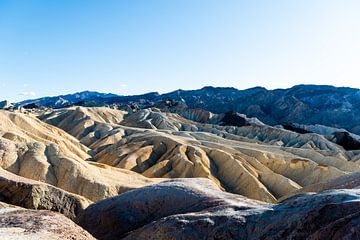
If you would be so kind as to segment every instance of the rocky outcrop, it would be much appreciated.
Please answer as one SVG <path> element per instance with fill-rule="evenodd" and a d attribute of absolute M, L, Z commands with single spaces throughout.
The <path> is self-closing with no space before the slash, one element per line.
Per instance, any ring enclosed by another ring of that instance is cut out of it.
<path fill-rule="evenodd" d="M 351 135 L 349 132 L 334 132 L 333 135 L 333 141 L 342 146 L 347 150 L 360 150 L 360 139 L 357 139 L 352 136 Z"/>
<path fill-rule="evenodd" d="M 22 106 L 21 107 L 25 109 L 36 109 L 40 107 L 38 104 L 34 103 L 28 103 L 30 104 L 26 104 Z"/>
<path fill-rule="evenodd" d="M 311 133 L 313 133 L 305 128 L 300 127 L 295 124 L 289 123 L 285 123 L 281 126 L 285 129 L 296 132 L 302 134 Z"/>
<path fill-rule="evenodd" d="M 80 240 L 96 240 L 90 234 L 67 218 L 60 214 L 44 210 L 40 211 L 22 209 L 12 208 L 0 208 L 0 233 L 1 239 L 6 240 L 22 239 L 27 240 L 43 239 L 64 240 L 71 240 L 75 239 Z"/>
<path fill-rule="evenodd" d="M 104 145 L 112 144 L 122 139 L 124 135 L 124 131 L 115 125 L 122 121 L 126 112 L 103 107 L 96 108 L 76 107 L 72 107 L 70 108 L 55 110 L 39 115 L 39 119 L 64 130 L 65 131 L 78 139 L 83 144 L 89 147 L 93 150 Z"/>
<path fill-rule="evenodd" d="M 241 127 L 243 126 L 247 126 L 251 125 L 247 120 L 245 115 L 240 114 L 232 111 L 228 112 L 226 112 L 221 120 L 221 123 L 224 125 Z"/>
<path fill-rule="evenodd" d="M 171 180 L 158 184 L 127 192 L 118 196 L 101 201 L 88 207 L 84 213 L 78 217 L 77 221 L 84 229 L 88 229 L 96 237 L 100 239 L 114 239 L 123 237 L 127 233 L 133 231 L 152 222 L 167 216 L 187 213 L 188 212 L 199 212 L 205 209 L 215 207 L 225 203 L 240 199 L 244 199 L 243 207 L 252 207 L 266 205 L 259 202 L 247 200 L 241 196 L 222 192 L 209 180 L 197 178 L 192 179 L 183 179 Z"/>
<path fill-rule="evenodd" d="M 167 101 L 162 101 L 154 105 L 154 108 L 160 109 L 161 111 L 175 113 L 187 119 L 198 122 L 203 123 L 214 123 L 219 122 L 222 116 L 220 115 L 214 114 L 210 112 L 200 108 L 194 109 L 188 107 L 187 105 L 180 101 L 170 100 L 165 100 Z"/>
<path fill-rule="evenodd" d="M 137 128 L 154 129 L 176 131 L 205 132 L 211 133 L 221 137 L 241 141 L 249 141 L 289 147 L 303 148 L 321 150 L 341 151 L 342 148 L 327 139 L 323 136 L 316 134 L 301 134 L 265 125 L 261 123 L 257 123 L 255 120 L 249 119 L 242 115 L 237 113 L 229 113 L 229 122 L 232 115 L 233 124 L 227 124 L 232 126 L 224 126 L 218 125 L 222 123 L 220 119 L 216 124 L 204 124 L 192 121 L 173 113 L 163 112 L 158 109 L 150 108 L 152 109 L 144 109 L 125 117 L 123 121 L 119 124 L 126 126 Z M 236 124 L 240 125 L 242 121 L 246 126 L 236 126 Z M 235 120 L 235 115 L 239 118 Z"/>
<path fill-rule="evenodd" d="M 316 133 L 322 135 L 328 139 L 329 140 L 341 146 L 346 150 L 359 150 L 360 148 L 360 136 L 356 135 L 347 131 L 348 130 L 325 126 L 317 124 L 316 125 L 312 125 L 296 124 L 292 123 L 290 124 L 283 124 L 282 127 L 289 130 L 299 133 L 303 134 L 308 133 Z"/>
<path fill-rule="evenodd" d="M 77 222 L 99 239 L 236 239 L 355 239 L 360 233 L 360 190 L 334 190 L 316 194 L 306 194 L 295 196 L 275 205 L 267 204 L 247 199 L 241 196 L 219 191 L 209 180 L 201 179 L 180 179 L 173 180 L 131 191 L 113 198 L 107 199 L 94 204 L 87 208 L 83 215 L 78 218 Z"/>
<path fill-rule="evenodd" d="M 13 103 L 12 105 L 8 100 L 3 100 L 5 101 L 0 101 L 0 109 L 9 109 L 13 107 Z"/>
<path fill-rule="evenodd" d="M 81 196 L 73 194 L 47 184 L 20 177 L 6 171 L 0 168 L 0 201 L 3 202 L 29 209 L 44 209 L 59 212 L 72 219 L 73 219 L 87 207 L 91 202 L 91 201 Z"/>
<path fill-rule="evenodd" d="M 3 138 L 16 143 L 24 144 L 35 142 L 40 142 L 46 145 L 57 145 L 59 153 L 66 157 L 73 158 L 79 160 L 87 159 L 91 157 L 89 154 L 90 149 L 83 145 L 76 139 L 64 131 L 60 129 L 44 123 L 35 117 L 29 114 L 20 113 L 16 112 L 0 111 L 0 136 Z"/>

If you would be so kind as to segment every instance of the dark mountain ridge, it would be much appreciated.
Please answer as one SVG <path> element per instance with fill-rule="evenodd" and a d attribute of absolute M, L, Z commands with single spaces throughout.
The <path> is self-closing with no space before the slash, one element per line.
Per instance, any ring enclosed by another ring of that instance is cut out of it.
<path fill-rule="evenodd" d="M 239 90 L 231 87 L 215 87 L 207 86 L 197 90 L 178 90 L 163 94 L 153 92 L 140 95 L 127 96 L 123 96 L 112 94 L 105 94 L 94 92 L 84 92 L 54 97 L 48 97 L 32 100 L 26 100 L 16 105 L 22 105 L 31 103 L 35 103 L 39 106 L 55 108 L 65 107 L 71 105 L 94 106 L 115 105 L 120 106 L 128 104 L 134 104 L 140 108 L 152 106 L 162 101 L 171 100 L 182 102 L 191 108 L 200 108 L 215 113 L 224 113 L 232 111 L 242 113 L 250 117 L 256 117 L 264 123 L 272 125 L 287 123 L 314 124 L 320 124 L 338 128 L 344 128 L 349 131 L 360 134 L 360 89 L 345 87 L 337 87 L 326 85 L 297 85 L 291 88 L 283 89 L 268 90 L 262 87 L 256 87 L 243 90 Z"/>

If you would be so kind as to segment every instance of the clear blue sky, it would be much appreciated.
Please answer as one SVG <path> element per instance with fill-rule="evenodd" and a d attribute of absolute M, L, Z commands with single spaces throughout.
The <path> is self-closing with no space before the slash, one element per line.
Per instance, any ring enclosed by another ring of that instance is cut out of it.
<path fill-rule="evenodd" d="M 195 89 L 206 85 L 223 86 L 233 86 L 241 89 L 259 85 L 269 88 L 288 87 L 299 83 L 330 84 L 340 86 L 360 87 L 360 0 L 287 0 L 279 1 L 257 0 L 253 1 L 229 0 L 39 0 L 0 0 L 0 100 L 5 98 L 15 101 L 48 95 L 55 95 L 85 90 L 93 90 L 123 94 L 134 94 L 152 91 L 164 92 L 179 89 Z"/>

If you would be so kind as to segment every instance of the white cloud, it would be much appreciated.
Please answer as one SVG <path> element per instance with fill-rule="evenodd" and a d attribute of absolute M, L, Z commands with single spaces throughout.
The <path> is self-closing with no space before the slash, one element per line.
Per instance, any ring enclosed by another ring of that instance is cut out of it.
<path fill-rule="evenodd" d="M 35 97 L 36 95 L 37 94 L 33 91 L 24 91 L 26 92 L 19 93 L 19 95 L 27 97 Z"/>
<path fill-rule="evenodd" d="M 118 86 L 123 87 L 127 87 L 129 85 L 125 84 L 121 84 Z"/>
<path fill-rule="evenodd" d="M 25 83 L 23 85 L 24 88 L 27 88 L 29 85 Z"/>

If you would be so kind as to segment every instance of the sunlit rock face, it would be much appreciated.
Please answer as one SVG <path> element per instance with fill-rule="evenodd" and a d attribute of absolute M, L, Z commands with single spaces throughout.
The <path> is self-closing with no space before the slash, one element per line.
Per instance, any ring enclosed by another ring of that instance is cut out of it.
<path fill-rule="evenodd" d="M 29 209 L 45 209 L 60 212 L 70 219 L 73 219 L 87 207 L 92 202 L 86 198 L 66 191 L 45 183 L 18 176 L 0 168 L 0 201 Z"/>
<path fill-rule="evenodd" d="M 79 107 L 52 111 L 38 116 L 44 121 L 67 131 L 90 149 L 91 155 L 91 160 L 105 165 L 138 173 L 150 179 L 158 178 L 203 177 L 211 180 L 222 190 L 243 195 L 250 198 L 273 203 L 282 197 L 289 195 L 303 187 L 333 179 L 360 170 L 360 166 L 356 161 L 359 156 L 356 152 L 347 151 L 341 146 L 329 140 L 325 136 L 313 133 L 302 134 L 261 124 L 257 122 L 249 122 L 244 126 L 238 127 L 196 122 L 185 118 L 176 113 L 164 112 L 157 108 L 144 109 L 131 113 L 105 108 L 90 108 Z"/>
<path fill-rule="evenodd" d="M 28 114 L 0 111 L 0 165 L 3 169 L 26 178 L 47 183 L 65 190 L 85 197 L 93 201 L 116 195 L 125 191 L 138 187 L 144 186 L 159 181 L 155 179 L 149 179 L 141 175 L 131 171 L 111 167 L 86 160 L 91 159 L 91 149 L 80 143 L 77 139 L 60 129 L 45 123 Z"/>

